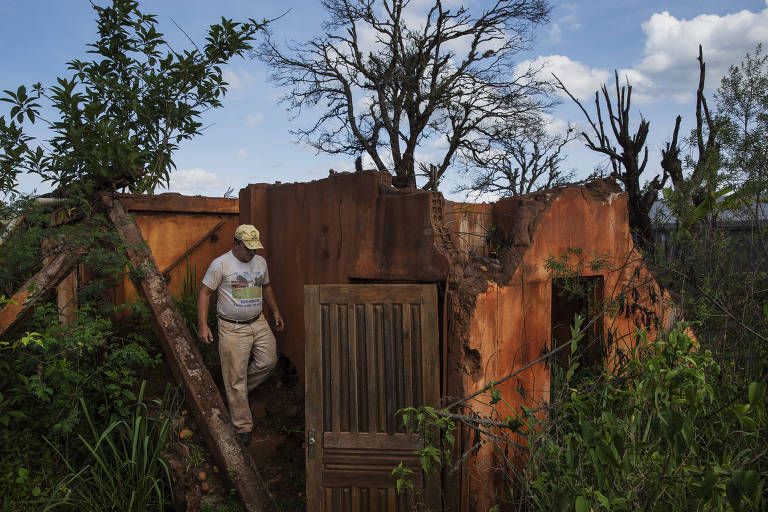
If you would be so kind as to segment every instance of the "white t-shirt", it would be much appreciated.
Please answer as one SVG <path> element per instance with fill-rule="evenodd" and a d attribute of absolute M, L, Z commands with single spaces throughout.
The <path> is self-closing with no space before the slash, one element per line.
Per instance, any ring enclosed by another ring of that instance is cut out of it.
<path fill-rule="evenodd" d="M 258 316 L 262 310 L 262 286 L 270 283 L 266 260 L 259 255 L 255 255 L 250 262 L 245 263 L 237 259 L 230 251 L 212 261 L 201 283 L 213 290 L 218 290 L 217 313 L 224 317 L 235 320 L 247 320 Z"/>

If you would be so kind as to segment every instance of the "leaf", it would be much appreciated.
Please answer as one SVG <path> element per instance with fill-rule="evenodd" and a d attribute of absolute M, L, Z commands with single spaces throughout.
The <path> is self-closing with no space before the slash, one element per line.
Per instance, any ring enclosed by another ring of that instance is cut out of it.
<path fill-rule="evenodd" d="M 595 491 L 595 495 L 600 503 L 600 504 L 604 506 L 605 508 L 610 510 L 610 504 L 608 498 L 598 491 Z"/>
<path fill-rule="evenodd" d="M 668 442 L 673 442 L 681 430 L 684 422 L 684 417 L 679 412 L 672 410 L 662 411 L 660 416 L 664 424 L 662 431 L 664 437 Z"/>
<path fill-rule="evenodd" d="M 624 436 L 620 433 L 615 433 L 612 439 L 613 444 L 619 457 L 623 457 L 625 450 L 625 440 Z"/>
<path fill-rule="evenodd" d="M 491 390 L 491 402 L 490 402 L 492 405 L 497 403 L 502 400 L 501 399 L 500 390 L 498 389 L 495 389 Z"/>
<path fill-rule="evenodd" d="M 764 400 L 766 392 L 766 382 L 761 381 L 759 382 L 754 382 L 750 383 L 748 390 L 749 404 L 756 410 L 762 410 L 764 407 Z"/>
<path fill-rule="evenodd" d="M 586 500 L 583 495 L 579 495 L 576 499 L 574 504 L 574 508 L 575 512 L 588 512 L 588 509 Z"/>
<path fill-rule="evenodd" d="M 514 418 L 510 415 L 506 420 L 510 430 L 513 432 L 515 432 L 519 431 L 521 426 L 522 426 L 522 420 L 518 418 Z"/>
<path fill-rule="evenodd" d="M 735 511 L 739 511 L 741 509 L 740 505 L 742 500 L 741 499 L 741 492 L 738 486 L 731 479 L 726 485 L 726 496 L 729 503 Z"/>
<path fill-rule="evenodd" d="M 717 481 L 717 476 L 714 471 L 710 469 L 706 474 L 699 488 L 699 496 L 703 502 L 707 502 L 711 498 L 714 487 Z"/>
<path fill-rule="evenodd" d="M 619 466 L 615 458 L 613 453 L 610 449 L 601 439 L 596 442 L 596 449 L 597 455 L 600 460 L 603 464 L 608 465 L 614 467 Z"/>
<path fill-rule="evenodd" d="M 759 498 L 760 485 L 760 476 L 758 472 L 754 470 L 748 470 L 744 475 L 741 487 L 743 492 L 750 501 L 756 503 Z"/>

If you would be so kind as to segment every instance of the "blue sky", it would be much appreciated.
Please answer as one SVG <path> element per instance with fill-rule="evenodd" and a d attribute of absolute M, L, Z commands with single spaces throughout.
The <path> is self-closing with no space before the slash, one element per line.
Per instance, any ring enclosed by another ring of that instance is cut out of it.
<path fill-rule="evenodd" d="M 614 68 L 633 82 L 633 111 L 651 120 L 648 174 L 657 169 L 663 142 L 671 137 L 675 116 L 682 113 L 685 128 L 692 128 L 698 72 L 696 47 L 703 43 L 709 90 L 715 88 L 729 64 L 737 63 L 761 41 L 768 43 L 768 0 L 679 0 L 674 2 L 651 0 L 589 0 L 554 2 L 550 24 L 538 28 L 534 50 L 520 57 L 520 61 L 545 62 L 587 106 L 599 84 L 612 80 Z M 189 194 L 220 196 L 230 187 L 237 191 L 249 183 L 305 181 L 326 177 L 329 169 L 353 170 L 352 159 L 315 153 L 312 149 L 296 144 L 289 130 L 312 122 L 311 113 L 293 120 L 277 100 L 283 92 L 268 82 L 268 70 L 257 60 L 236 60 L 224 71 L 231 86 L 222 109 L 206 113 L 204 135 L 185 143 L 174 157 L 178 170 L 171 175 L 171 190 Z M 86 0 L 0 0 L 0 91 L 38 82 L 49 86 L 57 76 L 66 75 L 66 61 L 84 55 L 86 44 L 95 40 L 94 13 Z M 176 50 L 190 45 L 174 22 L 195 40 L 202 41 L 206 27 L 223 16 L 234 18 L 273 18 L 289 11 L 271 26 L 278 40 L 305 40 L 321 31 L 325 15 L 319 1 L 284 0 L 278 3 L 238 0 L 199 1 L 195 0 L 145 0 L 141 9 L 159 16 L 160 28 Z M 569 146 L 566 167 L 585 177 L 601 161 L 576 141 Z M 584 123 L 580 113 L 570 102 L 565 101 L 552 112 L 552 129 L 562 128 L 569 122 Z M 440 188 L 452 200 L 464 197 L 451 191 L 465 178 L 453 173 Z M 31 176 L 22 178 L 21 190 L 44 192 L 49 188 Z M 480 7 L 491 3 L 487 0 L 472 0 L 464 3 Z M 443 0 L 447 4 L 457 4 L 459 0 Z"/>

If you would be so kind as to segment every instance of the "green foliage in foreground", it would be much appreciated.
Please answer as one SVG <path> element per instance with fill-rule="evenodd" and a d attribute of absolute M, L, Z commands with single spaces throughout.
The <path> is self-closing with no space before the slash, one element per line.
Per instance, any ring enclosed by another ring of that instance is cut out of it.
<path fill-rule="evenodd" d="M 90 440 L 79 434 L 78 439 L 87 452 L 86 464 L 79 468 L 80 461 L 61 456 L 71 473 L 59 483 L 44 510 L 63 510 L 86 511 L 107 510 L 134 511 L 165 510 L 169 497 L 167 491 L 170 487 L 170 475 L 168 467 L 162 456 L 174 419 L 179 409 L 179 401 L 166 390 L 165 396 L 160 400 L 156 419 L 147 414 L 147 405 L 143 402 L 144 384 L 142 384 L 132 415 L 127 421 L 123 419 L 112 421 L 103 431 L 99 431 L 90 416 L 84 401 L 82 407 L 90 428 Z"/>
<path fill-rule="evenodd" d="M 516 504 L 520 510 L 584 511 L 689 510 L 722 510 L 751 511 L 764 510 L 768 488 L 768 412 L 765 380 L 740 385 L 731 372 L 724 371 L 709 350 L 704 350 L 679 327 L 664 338 L 648 344 L 642 332 L 632 358 L 615 370 L 579 369 L 578 342 L 580 317 L 572 330 L 571 365 L 561 376 L 546 417 L 523 408 L 518 420 L 503 422 L 476 416 L 466 416 L 423 406 L 400 411 L 404 424 L 421 435 L 426 447 L 421 452 L 423 469 L 428 473 L 448 459 L 457 421 L 494 439 L 505 454 L 513 447 L 527 451 L 527 464 L 522 473 L 514 462 L 506 465 L 509 496 L 503 501 Z M 415 472 L 401 464 L 392 470 L 399 492 L 417 492 L 413 484 Z M 498 389 L 491 383 L 485 390 L 492 405 L 499 401 Z M 524 446 L 512 441 L 516 434 L 526 437 Z M 442 434 L 442 444 L 438 442 L 437 431 Z"/>
<path fill-rule="evenodd" d="M 58 449 L 72 459 L 87 456 L 87 450 L 78 440 L 78 435 L 89 435 L 92 423 L 101 430 L 112 422 L 130 418 L 143 373 L 159 364 L 160 359 L 149 330 L 149 323 L 135 312 L 127 326 L 108 299 L 114 285 L 130 267 L 121 242 L 102 216 L 93 213 L 85 202 L 73 201 L 57 203 L 56 208 L 85 219 L 75 224 L 50 226 L 51 206 L 25 201 L 13 212 L 24 217 L 23 227 L 10 234 L 0 248 L 0 260 L 10 264 L 0 269 L 0 295 L 13 293 L 33 273 L 37 271 L 44 254 L 40 247 L 82 246 L 89 249 L 83 261 L 89 272 L 89 281 L 78 289 L 77 304 L 69 324 L 63 325 L 55 304 L 43 297 L 33 297 L 36 304 L 32 317 L 16 332 L 7 332 L 0 339 L 0 469 L 0 511 L 31 510 L 25 503 L 32 497 L 48 495 L 66 469 L 43 440 L 43 435 Z M 88 404 L 90 423 L 86 418 L 82 403 Z"/>
<path fill-rule="evenodd" d="M 528 446 L 532 448 L 527 474 L 531 502 L 536 510 L 727 510 L 758 510 L 765 502 L 768 438 L 766 410 L 766 382 L 754 382 L 742 389 L 722 370 L 709 351 L 703 351 L 681 330 L 674 330 L 667 339 L 652 343 L 640 342 L 631 361 L 613 373 L 604 372 L 599 375 L 583 372 L 567 382 L 554 402 L 547 420 L 532 423 L 528 431 Z"/>
<path fill-rule="evenodd" d="M 75 322 L 67 328 L 59 325 L 55 305 L 46 304 L 39 307 L 32 321 L 39 331 L 29 332 L 13 342 L 0 342 L 0 464 L 4 469 L 0 476 L 0 486 L 5 490 L 0 497 L 0 510 L 26 510 L 26 507 L 14 508 L 23 500 L 51 488 L 59 477 L 62 466 L 45 446 L 43 436 L 47 437 L 53 445 L 72 456 L 85 456 L 86 448 L 75 442 L 78 434 L 86 434 L 93 426 L 130 418 L 140 372 L 157 364 L 157 356 L 152 354 L 147 341 L 137 332 L 118 335 L 111 322 L 90 306 L 79 307 Z M 89 403 L 90 413 L 83 406 Z"/>

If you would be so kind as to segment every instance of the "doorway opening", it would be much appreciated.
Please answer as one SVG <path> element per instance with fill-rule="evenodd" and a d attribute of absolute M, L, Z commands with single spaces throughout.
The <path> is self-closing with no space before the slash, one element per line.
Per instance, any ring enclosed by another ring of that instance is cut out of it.
<path fill-rule="evenodd" d="M 553 359 L 552 368 L 567 369 L 573 356 L 579 358 L 580 368 L 592 368 L 598 365 L 602 365 L 606 355 L 603 325 L 602 310 L 604 283 L 602 276 L 581 276 L 577 277 L 559 278 L 552 279 L 551 316 L 551 348 L 553 349 L 571 342 L 571 327 L 577 314 L 583 317 L 582 329 L 592 322 L 585 330 L 584 335 L 578 343 L 576 352 L 572 355 L 570 350 L 566 348 L 558 352 Z"/>

